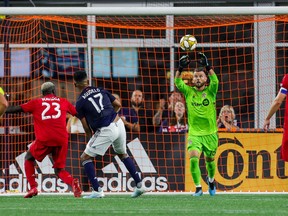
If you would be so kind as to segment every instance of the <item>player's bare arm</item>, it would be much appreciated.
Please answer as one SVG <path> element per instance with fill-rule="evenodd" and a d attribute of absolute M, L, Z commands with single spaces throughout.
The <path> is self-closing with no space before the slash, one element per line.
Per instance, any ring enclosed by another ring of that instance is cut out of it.
<path fill-rule="evenodd" d="M 113 102 L 112 104 L 114 108 L 115 112 L 117 112 L 117 114 L 120 110 L 122 106 L 120 101 L 116 98 Z"/>
<path fill-rule="evenodd" d="M 84 116 L 83 118 L 79 120 L 81 121 L 83 127 L 86 134 L 87 139 L 90 139 L 91 138 L 93 133 L 92 132 L 91 128 L 89 127 L 85 118 Z"/>
<path fill-rule="evenodd" d="M 281 91 L 279 91 L 278 95 L 276 97 L 272 103 L 272 104 L 268 113 L 267 117 L 265 119 L 263 128 L 264 130 L 268 130 L 270 125 L 270 120 L 271 118 L 280 107 L 282 103 L 285 99 L 286 98 L 286 94 L 281 93 Z"/>
<path fill-rule="evenodd" d="M 215 74 L 215 72 L 211 67 L 208 72 L 209 75 L 211 75 Z"/>

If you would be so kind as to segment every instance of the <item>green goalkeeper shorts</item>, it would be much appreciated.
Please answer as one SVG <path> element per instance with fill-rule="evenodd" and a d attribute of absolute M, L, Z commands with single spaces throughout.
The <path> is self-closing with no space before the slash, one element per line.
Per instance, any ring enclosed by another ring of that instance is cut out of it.
<path fill-rule="evenodd" d="M 216 133 L 208 135 L 202 136 L 197 136 L 189 135 L 188 138 L 188 145 L 187 150 L 190 151 L 195 150 L 199 152 L 199 153 L 203 152 L 206 157 L 208 157 L 212 158 L 215 156 L 218 146 L 218 134 L 216 131 Z"/>

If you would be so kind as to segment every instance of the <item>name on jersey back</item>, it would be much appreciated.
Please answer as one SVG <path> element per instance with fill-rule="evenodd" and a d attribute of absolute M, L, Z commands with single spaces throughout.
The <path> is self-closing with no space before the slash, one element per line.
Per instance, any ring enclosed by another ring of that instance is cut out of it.
<path fill-rule="evenodd" d="M 96 88 L 98 89 L 90 89 L 82 95 L 82 98 L 85 99 L 90 95 L 94 93 L 96 93 L 100 92 L 100 89 Z"/>
<path fill-rule="evenodd" d="M 50 98 L 41 98 L 43 102 L 44 101 L 60 101 L 60 98 L 56 97 L 52 97 Z"/>

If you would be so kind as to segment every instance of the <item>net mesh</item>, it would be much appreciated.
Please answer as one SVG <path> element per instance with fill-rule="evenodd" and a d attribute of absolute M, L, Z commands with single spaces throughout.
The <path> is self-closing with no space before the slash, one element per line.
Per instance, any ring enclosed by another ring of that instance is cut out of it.
<path fill-rule="evenodd" d="M 189 170 L 189 159 L 186 153 L 186 133 L 177 132 L 174 125 L 168 125 L 165 131 L 159 132 L 160 126 L 153 125 L 153 118 L 161 105 L 168 107 L 169 96 L 174 87 L 171 83 L 175 69 L 178 65 L 178 59 L 184 54 L 189 54 L 192 61 L 183 78 L 191 84 L 191 72 L 197 65 L 197 52 L 200 51 L 206 54 L 220 81 L 216 107 L 218 113 L 223 105 L 228 104 L 233 106 L 240 129 L 235 132 L 228 132 L 221 128 L 219 147 L 216 157 L 217 165 L 216 178 L 218 191 L 288 191 L 287 186 L 282 181 L 287 178 L 285 164 L 280 158 L 281 133 L 277 130 L 272 133 L 261 133 L 261 115 L 265 115 L 286 70 L 287 54 L 287 16 L 242 16 L 233 16 L 67 16 L 12 16 L 0 21 L 0 82 L 7 95 L 10 105 L 18 105 L 34 98 L 41 96 L 40 87 L 45 80 L 55 82 L 58 96 L 65 97 L 74 104 L 77 96 L 72 79 L 73 72 L 80 70 L 88 70 L 92 85 L 103 87 L 120 96 L 123 107 L 132 107 L 131 98 L 133 90 L 139 90 L 143 92 L 145 108 L 139 115 L 141 132 L 133 132 L 127 128 L 128 153 L 135 159 L 138 171 L 142 173 L 147 188 L 152 191 L 187 191 L 195 190 Z M 1 157 L 0 161 L 1 173 L 1 191 L 15 190 L 27 191 L 27 183 L 23 167 L 25 151 L 34 138 L 33 120 L 31 114 L 5 114 L 1 120 Z M 128 173 L 124 170 L 120 160 L 111 148 L 104 157 L 96 157 L 97 175 L 106 191 L 132 191 L 133 183 Z M 79 159 L 85 147 L 85 134 L 76 119 L 70 121 L 67 116 L 70 134 L 67 168 L 73 175 L 81 180 L 84 190 L 89 190 L 88 182 Z M 37 164 L 38 181 L 42 191 L 65 191 L 68 189 L 55 180 L 52 162 L 49 158 Z M 186 34 L 194 35 L 198 42 L 196 50 L 186 53 L 179 48 L 180 38 Z M 284 107 L 277 114 L 275 128 L 282 128 L 284 117 Z M 202 157 L 200 162 L 203 178 L 203 186 L 205 189 L 205 164 Z M 261 36 L 258 30 L 261 26 Z"/>

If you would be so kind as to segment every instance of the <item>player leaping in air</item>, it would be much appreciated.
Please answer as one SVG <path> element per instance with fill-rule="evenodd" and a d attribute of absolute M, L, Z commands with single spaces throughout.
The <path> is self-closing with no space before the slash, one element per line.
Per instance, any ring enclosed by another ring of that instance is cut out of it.
<path fill-rule="evenodd" d="M 179 66 L 175 76 L 175 83 L 177 87 L 184 95 L 186 100 L 188 116 L 188 152 L 190 159 L 190 170 L 196 189 L 194 196 L 201 196 L 203 193 L 201 183 L 201 173 L 199 165 L 199 158 L 202 152 L 204 153 L 208 175 L 206 180 L 209 187 L 209 193 L 212 197 L 216 192 L 216 188 L 214 182 L 215 171 L 216 167 L 214 159 L 218 145 L 218 129 L 216 123 L 216 93 L 217 95 L 219 81 L 213 69 L 209 66 L 207 58 L 204 53 L 197 53 L 200 58 L 199 63 L 205 67 L 195 68 L 193 75 L 193 87 L 186 85 L 180 77 L 183 68 L 189 65 L 190 59 L 188 55 L 182 56 L 180 59 Z M 208 75 L 211 82 L 207 85 Z"/>
<path fill-rule="evenodd" d="M 76 113 L 76 109 L 69 101 L 64 98 L 57 97 L 56 94 L 55 85 L 51 82 L 46 82 L 42 84 L 41 89 L 43 97 L 31 100 L 28 102 L 18 106 L 11 106 L 7 108 L 6 113 L 16 113 L 23 112 L 33 114 L 35 135 L 36 139 L 32 143 L 27 151 L 25 158 L 24 167 L 27 179 L 30 185 L 30 189 L 24 198 L 31 198 L 38 194 L 37 186 L 38 186 L 35 180 L 35 169 L 34 164 L 36 160 L 40 162 L 49 154 L 52 154 L 54 172 L 64 182 L 72 187 L 75 197 L 80 197 L 82 192 L 78 179 L 74 179 L 69 172 L 65 171 L 68 145 L 68 133 L 66 129 L 66 116 L 67 112 L 74 116 Z"/>
<path fill-rule="evenodd" d="M 120 101 L 114 97 L 111 93 L 104 89 L 97 87 L 90 86 L 89 84 L 87 75 L 85 71 L 74 72 L 74 83 L 80 94 L 76 103 L 76 108 L 78 115 L 78 117 L 81 121 L 86 134 L 89 140 L 83 153 L 81 156 L 81 161 L 90 182 L 93 192 L 88 196 L 83 197 L 86 198 L 101 198 L 105 196 L 103 190 L 100 186 L 95 173 L 95 169 L 93 161 L 93 158 L 99 155 L 103 156 L 112 144 L 114 150 L 120 158 L 134 180 L 136 187 L 131 197 L 135 198 L 141 195 L 145 192 L 144 186 L 138 172 L 132 159 L 128 156 L 126 146 L 126 132 L 124 123 L 117 113 L 121 107 Z"/>

